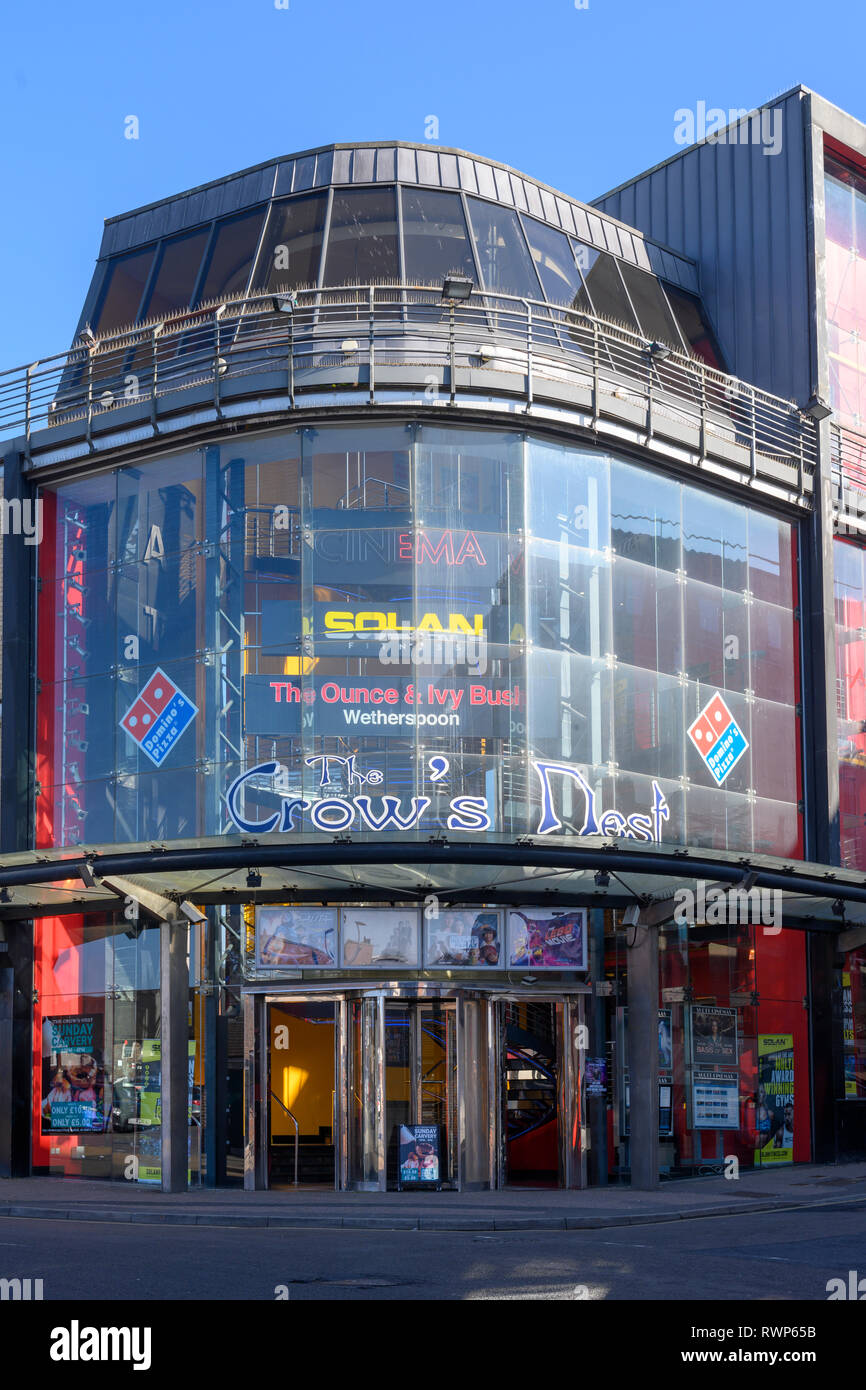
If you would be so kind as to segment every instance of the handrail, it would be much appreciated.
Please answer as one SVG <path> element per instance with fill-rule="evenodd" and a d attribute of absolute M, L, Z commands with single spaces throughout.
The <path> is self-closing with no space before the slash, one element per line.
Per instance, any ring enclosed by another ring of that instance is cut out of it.
<path fill-rule="evenodd" d="M 277 1102 L 289 1118 L 293 1122 L 295 1129 L 294 1160 L 294 1187 L 298 1186 L 299 1139 L 299 1127 L 297 1119 L 291 1111 L 284 1103 L 278 1095 L 271 1088 L 270 1092 L 271 1098 Z"/>
<path fill-rule="evenodd" d="M 266 372 L 293 409 L 306 392 L 334 390 L 349 381 L 362 385 L 369 404 L 393 399 L 393 384 L 387 389 L 387 369 L 413 367 L 429 401 L 455 401 L 458 373 L 510 373 L 509 392 L 521 378 L 526 412 L 532 413 L 545 380 L 583 389 L 596 426 L 603 396 L 619 398 L 649 442 L 659 432 L 661 416 L 692 426 L 699 432 L 699 455 L 740 446 L 746 475 L 781 466 L 795 488 L 802 472 L 813 473 L 817 459 L 816 423 L 791 402 L 740 381 L 679 350 L 648 341 L 633 330 L 570 307 L 478 289 L 466 301 L 443 301 L 440 287 L 403 283 L 324 288 L 237 298 L 192 311 L 184 309 L 156 321 L 81 341 L 65 352 L 0 373 L 0 437 L 23 432 L 27 448 L 51 449 L 54 428 L 73 425 L 92 452 L 95 435 L 111 426 L 111 415 L 134 402 L 148 404 L 154 431 L 159 427 L 158 404 L 169 394 L 204 387 L 218 416 L 223 411 L 226 383 Z"/>

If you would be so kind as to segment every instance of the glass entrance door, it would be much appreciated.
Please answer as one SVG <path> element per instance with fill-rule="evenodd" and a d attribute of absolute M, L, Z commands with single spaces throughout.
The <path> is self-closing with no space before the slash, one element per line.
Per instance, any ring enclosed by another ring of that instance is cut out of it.
<path fill-rule="evenodd" d="M 500 1063 L 502 1120 L 499 1186 L 560 1187 L 583 1187 L 586 1144 L 582 1099 L 585 1041 L 582 999 L 539 1000 L 528 998 L 500 1002 Z"/>
<path fill-rule="evenodd" d="M 399 1151 L 402 1129 L 420 1125 L 439 1127 L 440 1178 L 443 1186 L 456 1186 L 458 1177 L 458 1135 L 456 1012 L 454 1000 L 387 1000 L 385 1007 L 385 1134 L 387 1150 L 387 1185 L 396 1188 L 399 1178 Z"/>
<path fill-rule="evenodd" d="M 267 1142 L 268 1158 L 268 1186 L 272 1188 L 300 1185 L 335 1186 L 336 1089 L 335 1084 L 335 1002 L 310 1000 L 273 1003 L 267 1006 L 268 1048 Z"/>

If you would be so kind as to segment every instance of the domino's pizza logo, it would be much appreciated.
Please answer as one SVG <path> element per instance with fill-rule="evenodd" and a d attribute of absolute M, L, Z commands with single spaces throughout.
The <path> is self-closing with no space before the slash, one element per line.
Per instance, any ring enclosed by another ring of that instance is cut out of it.
<path fill-rule="evenodd" d="M 158 667 L 120 722 L 121 727 L 128 733 L 156 766 L 161 766 L 171 749 L 194 719 L 199 710 Z"/>
<path fill-rule="evenodd" d="M 720 694 L 716 693 L 702 711 L 688 730 L 688 736 L 712 775 L 717 785 L 721 786 L 733 768 L 750 746 L 743 733 Z"/>

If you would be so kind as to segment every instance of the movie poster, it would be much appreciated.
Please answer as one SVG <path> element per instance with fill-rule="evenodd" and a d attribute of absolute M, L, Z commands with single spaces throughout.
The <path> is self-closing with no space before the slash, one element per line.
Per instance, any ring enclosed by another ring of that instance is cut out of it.
<path fill-rule="evenodd" d="M 547 909 L 527 909 L 527 911 L 510 911 L 508 915 L 509 925 L 509 962 L 511 968 L 574 970 L 586 971 L 587 965 L 586 908 L 554 915 Z"/>
<path fill-rule="evenodd" d="M 427 917 L 425 921 L 425 964 L 430 967 L 459 967 L 505 968 L 504 950 L 501 938 L 501 914 L 496 911 L 458 910 L 442 909 L 436 917 Z"/>
<path fill-rule="evenodd" d="M 343 966 L 350 968 L 381 967 L 416 968 L 420 965 L 419 912 L 415 909 L 352 908 L 341 910 Z"/>
<path fill-rule="evenodd" d="M 789 1163 L 793 1162 L 794 1116 L 794 1068 L 793 1035 L 758 1035 L 758 1088 L 755 1113 L 756 1141 L 755 1162 L 759 1165 Z"/>
<path fill-rule="evenodd" d="M 263 969 L 334 966 L 338 964 L 337 945 L 337 909 L 277 906 L 256 908 L 256 966 Z"/>
<path fill-rule="evenodd" d="M 103 1044 L 104 1015 L 78 1014 L 45 1018 L 43 1025 L 42 1134 L 101 1132 L 106 1128 L 107 1120 L 104 1111 L 105 1082 Z"/>
<path fill-rule="evenodd" d="M 441 1183 L 440 1160 L 440 1127 L 436 1125 L 418 1125 L 414 1126 L 400 1125 L 399 1136 L 399 1186 L 437 1184 Z"/>
<path fill-rule="evenodd" d="M 738 1063 L 737 1024 L 737 1010 L 732 1008 L 696 1005 L 691 1007 L 691 1025 L 692 1059 L 695 1066 L 705 1067 L 710 1066 L 736 1067 Z"/>

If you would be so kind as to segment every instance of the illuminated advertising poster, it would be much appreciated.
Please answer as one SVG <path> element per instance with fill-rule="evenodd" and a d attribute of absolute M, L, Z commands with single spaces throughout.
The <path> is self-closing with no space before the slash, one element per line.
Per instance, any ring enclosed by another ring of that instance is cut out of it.
<path fill-rule="evenodd" d="M 722 1007 L 697 1005 L 691 1007 L 692 1060 L 696 1066 L 736 1066 L 738 1062 L 737 1013 L 735 1009 Z"/>
<path fill-rule="evenodd" d="M 509 964 L 511 968 L 573 970 L 587 970 L 586 909 L 580 909 L 553 915 L 549 909 L 528 909 L 524 911 L 514 910 L 508 913 L 509 933 Z"/>
<path fill-rule="evenodd" d="M 338 965 L 337 932 L 337 909 L 278 906 L 269 906 L 256 909 L 256 966 L 263 969 L 334 966 Z"/>
<path fill-rule="evenodd" d="M 440 1125 L 418 1125 L 414 1126 L 400 1125 L 399 1136 L 399 1187 L 440 1185 L 441 1181 L 440 1148 Z"/>
<path fill-rule="evenodd" d="M 855 1048 L 853 1002 L 850 972 L 844 971 L 842 975 L 844 1061 L 844 1086 L 846 1098 L 857 1096 L 857 1086 L 856 1069 L 857 1053 Z"/>
<path fill-rule="evenodd" d="M 42 1135 L 102 1131 L 106 1126 L 103 1105 L 105 1082 L 103 1058 L 103 1015 L 78 1014 L 45 1018 L 43 1023 L 42 1116 Z"/>
<path fill-rule="evenodd" d="M 607 1057 L 586 1057 L 584 1074 L 587 1096 L 605 1096 L 607 1091 Z"/>
<path fill-rule="evenodd" d="M 136 1146 L 138 1163 L 137 1170 L 138 1181 L 144 1183 L 161 1183 L 161 1039 L 145 1039 L 141 1043 L 136 1069 L 139 1106 Z M 190 1121 L 192 1116 L 195 1055 L 196 1041 L 189 1041 L 188 1046 L 188 1103 Z M 189 1143 L 191 1148 L 192 1133 L 190 1130 Z M 191 1177 L 191 1169 L 188 1169 L 188 1181 Z"/>
<path fill-rule="evenodd" d="M 739 1090 L 738 1073 L 734 1071 L 696 1071 L 692 1075 L 692 1112 L 694 1128 L 719 1130 L 728 1129 L 739 1130 Z"/>
<path fill-rule="evenodd" d="M 385 909 L 372 907 L 341 909 L 342 965 L 349 968 L 381 967 L 416 968 L 420 963 L 420 929 L 419 912 L 414 909 Z"/>
<path fill-rule="evenodd" d="M 757 1138 L 755 1159 L 758 1166 L 793 1162 L 794 1114 L 794 1070 L 793 1035 L 758 1035 L 758 1087 L 755 1120 Z"/>
<path fill-rule="evenodd" d="M 505 967 L 505 954 L 501 936 L 501 913 L 493 911 L 441 909 L 436 917 L 425 917 L 425 965 L 433 967 Z"/>

